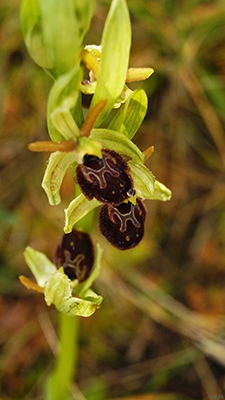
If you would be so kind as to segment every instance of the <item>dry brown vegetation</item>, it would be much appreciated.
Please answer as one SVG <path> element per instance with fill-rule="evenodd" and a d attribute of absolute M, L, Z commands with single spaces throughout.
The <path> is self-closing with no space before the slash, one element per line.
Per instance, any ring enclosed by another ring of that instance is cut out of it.
<path fill-rule="evenodd" d="M 146 201 L 148 212 L 145 237 L 138 248 L 129 252 L 116 251 L 98 234 L 97 223 L 92 235 L 105 246 L 101 273 L 95 285 L 98 292 L 104 296 L 104 305 L 90 319 L 80 319 L 80 348 L 76 382 L 74 392 L 78 400 L 100 400 L 124 398 L 131 400 L 167 400 L 200 399 L 218 395 L 225 397 L 225 205 L 225 27 L 225 3 L 221 0 L 202 1 L 198 0 L 128 0 L 132 20 L 133 38 L 130 66 L 149 66 L 154 68 L 155 74 L 142 85 L 149 97 L 149 109 L 144 123 L 134 139 L 142 150 L 153 144 L 156 150 L 148 161 L 148 166 L 160 181 L 166 184 L 174 193 L 169 203 Z M 0 144 L 0 307 L 1 383 L 0 396 L 2 400 L 41 399 L 41 389 L 46 376 L 51 369 L 56 342 L 56 313 L 54 309 L 48 309 L 40 295 L 32 293 L 23 288 L 18 279 L 20 273 L 28 275 L 22 252 L 28 244 L 52 257 L 57 242 L 62 233 L 64 210 L 75 193 L 72 175 L 68 174 L 63 185 L 61 206 L 50 207 L 40 185 L 48 156 L 29 152 L 28 143 L 37 140 L 47 140 L 46 115 L 46 103 L 51 82 L 49 77 L 33 63 L 26 51 L 19 23 L 19 0 L 2 0 L 0 6 L 0 71 L 1 75 Z M 86 43 L 99 43 L 104 20 L 108 9 L 108 2 L 98 0 L 91 30 L 86 39 Z"/>

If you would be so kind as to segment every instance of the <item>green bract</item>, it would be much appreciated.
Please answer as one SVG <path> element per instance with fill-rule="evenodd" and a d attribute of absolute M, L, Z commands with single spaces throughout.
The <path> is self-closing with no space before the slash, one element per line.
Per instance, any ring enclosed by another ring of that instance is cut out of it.
<path fill-rule="evenodd" d="M 38 65 L 48 70 L 55 79 L 60 75 L 65 73 L 75 66 L 79 64 L 79 58 L 80 50 L 84 35 L 89 27 L 91 18 L 94 10 L 94 0 L 62 0 L 23 0 L 21 10 L 21 22 L 26 44 L 30 54 Z"/>
<path fill-rule="evenodd" d="M 98 119 L 96 126 L 99 126 L 103 120 L 110 111 L 123 90 L 125 84 L 129 60 L 131 41 L 131 30 L 129 14 L 125 0 L 113 0 L 110 9 L 104 28 L 101 44 L 102 48 L 100 65 L 99 70 L 96 87 L 91 106 L 92 107 L 101 100 L 107 100 L 107 104 Z"/>
<path fill-rule="evenodd" d="M 92 315 L 97 308 L 99 308 L 103 301 L 102 297 L 97 295 L 90 287 L 98 275 L 100 270 L 102 250 L 100 245 L 98 242 L 94 266 L 89 278 L 84 282 L 75 286 L 64 273 L 61 267 L 58 271 L 55 266 L 44 254 L 29 247 L 27 247 L 24 253 L 25 259 L 37 282 L 39 287 L 43 289 L 45 300 L 48 306 L 52 304 L 60 311 L 70 316 L 77 315 L 85 317 Z"/>

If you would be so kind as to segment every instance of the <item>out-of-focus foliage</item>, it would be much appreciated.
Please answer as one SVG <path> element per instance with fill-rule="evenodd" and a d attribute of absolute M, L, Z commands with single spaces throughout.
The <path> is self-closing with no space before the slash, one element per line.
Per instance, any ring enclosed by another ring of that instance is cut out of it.
<path fill-rule="evenodd" d="M 224 314 L 225 310 L 225 182 L 224 178 L 225 160 L 225 99 L 225 5 L 223 0 L 202 1 L 198 0 L 163 0 L 159 1 L 128 0 L 133 32 L 130 67 L 152 66 L 155 74 L 141 85 L 148 95 L 149 107 L 144 123 L 134 138 L 142 150 L 152 144 L 156 150 L 147 162 L 148 167 L 173 191 L 171 202 L 163 203 L 147 200 L 148 215 L 145 237 L 139 247 L 126 254 L 114 249 L 104 241 L 104 259 L 101 273 L 95 285 L 106 301 L 94 317 L 80 323 L 80 357 L 77 372 L 77 399 L 81 390 L 87 400 L 127 397 L 145 400 L 144 395 L 170 393 L 171 400 L 188 398 L 199 399 L 211 395 L 223 395 L 225 388 Z M 0 6 L 0 31 L 1 43 L 0 62 L 1 78 L 0 85 L 1 99 L 0 122 L 0 212 L 1 218 L 0 253 L 1 373 L 0 399 L 36 399 L 40 394 L 37 389 L 41 385 L 52 358 L 56 343 L 54 327 L 55 318 L 54 309 L 48 315 L 42 296 L 27 292 L 16 278 L 27 270 L 23 257 L 24 248 L 29 245 L 45 253 L 52 259 L 54 248 L 62 232 L 64 209 L 73 195 L 71 176 L 66 176 L 61 193 L 63 201 L 58 207 L 50 207 L 40 186 L 48 155 L 30 153 L 27 147 L 28 142 L 48 139 L 46 124 L 46 103 L 51 81 L 31 60 L 25 48 L 19 21 L 19 0 L 2 0 Z M 85 43 L 99 43 L 110 1 L 98 1 L 90 31 L 85 38 Z M 92 233 L 100 240 L 97 227 Z M 131 85 L 132 89 L 141 88 L 139 83 Z"/>

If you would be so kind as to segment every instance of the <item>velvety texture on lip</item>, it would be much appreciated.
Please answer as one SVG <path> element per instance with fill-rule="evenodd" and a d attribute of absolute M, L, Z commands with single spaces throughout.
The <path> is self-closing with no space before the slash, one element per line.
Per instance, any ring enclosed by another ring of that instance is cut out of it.
<path fill-rule="evenodd" d="M 111 244 L 121 250 L 127 250 L 132 248 L 138 245 L 142 238 L 144 234 L 144 224 L 146 216 L 146 209 L 141 199 L 137 197 L 135 205 L 129 201 L 122 203 L 117 206 L 113 206 L 109 204 L 106 204 L 102 206 L 99 217 L 99 230 L 106 238 Z"/>
<path fill-rule="evenodd" d="M 72 280 L 78 279 L 79 283 L 85 281 L 89 276 L 93 266 L 94 260 L 94 250 L 91 238 L 87 233 L 75 229 L 70 233 L 64 234 L 57 246 L 54 257 L 54 263 L 58 268 L 63 267 L 65 274 Z"/>
<path fill-rule="evenodd" d="M 132 178 L 129 172 L 129 166 L 121 155 L 112 150 L 104 149 L 102 151 L 102 158 L 98 158 L 97 156 L 89 155 L 85 155 L 83 163 L 78 165 L 76 169 L 77 180 L 81 190 L 86 197 L 90 200 L 94 197 L 99 201 L 103 203 L 109 203 L 115 205 L 119 204 L 130 197 L 134 196 L 133 183 Z"/>

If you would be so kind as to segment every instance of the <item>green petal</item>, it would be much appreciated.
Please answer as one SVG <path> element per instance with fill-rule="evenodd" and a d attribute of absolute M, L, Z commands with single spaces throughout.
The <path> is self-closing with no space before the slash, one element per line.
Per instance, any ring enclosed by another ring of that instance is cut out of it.
<path fill-rule="evenodd" d="M 50 204 L 53 205 L 57 205 L 61 202 L 60 191 L 63 179 L 69 167 L 76 161 L 76 157 L 75 152 L 67 152 L 69 153 L 63 152 L 58 151 L 51 154 L 49 160 L 43 179 L 42 183 L 42 187 L 46 193 Z"/>
<path fill-rule="evenodd" d="M 129 161 L 128 164 L 130 168 L 134 184 L 134 188 L 136 191 L 137 196 L 142 198 L 143 199 L 151 199 L 153 195 L 154 197 L 155 187 L 155 179 L 152 173 L 148 169 L 145 165 L 137 163 L 133 161 Z"/>
<path fill-rule="evenodd" d="M 91 108 L 101 100 L 107 100 L 107 104 L 97 121 L 97 126 L 99 126 L 103 120 L 110 111 L 123 90 L 125 84 L 128 66 L 131 42 L 131 29 L 128 9 L 125 0 L 113 0 L 108 14 L 103 33 L 101 42 L 102 48 L 101 58 L 95 93 L 92 100 Z"/>
<path fill-rule="evenodd" d="M 73 200 L 65 211 L 65 223 L 64 232 L 66 233 L 70 233 L 75 223 L 77 222 L 92 210 L 97 207 L 101 205 L 102 204 L 95 199 L 95 198 L 90 201 L 82 194 L 81 194 Z"/>
<path fill-rule="evenodd" d="M 102 144 L 103 148 L 114 150 L 119 153 L 127 156 L 138 162 L 142 163 L 144 159 L 144 155 L 134 143 L 130 140 L 123 134 L 122 133 L 107 129 L 93 129 L 90 136 L 89 137 L 90 139 L 97 140 Z"/>
<path fill-rule="evenodd" d="M 53 141 L 59 141 L 71 139 L 76 140 L 79 136 L 79 130 L 77 125 L 72 116 L 72 112 L 71 112 L 76 105 L 78 99 L 80 83 L 81 79 L 81 70 L 79 67 L 75 67 L 74 69 L 58 78 L 52 87 L 49 96 L 47 110 L 47 116 L 49 135 Z"/>
<path fill-rule="evenodd" d="M 133 92 L 122 106 L 113 119 L 108 127 L 108 129 L 114 130 L 123 133 L 130 139 L 132 139 L 134 135 L 137 131 L 143 121 L 147 111 L 148 102 L 146 94 L 144 90 L 140 89 Z"/>
<path fill-rule="evenodd" d="M 54 264 L 46 257 L 46 255 L 30 247 L 27 247 L 24 252 L 24 256 L 27 264 L 32 272 L 37 282 L 40 287 L 44 287 L 45 284 L 48 280 L 50 275 L 55 273 L 57 269 L 56 268 Z"/>
<path fill-rule="evenodd" d="M 155 190 L 151 198 L 153 200 L 167 201 L 171 199 L 172 193 L 170 189 L 169 189 L 163 184 L 156 180 L 155 181 L 154 186 Z"/>

